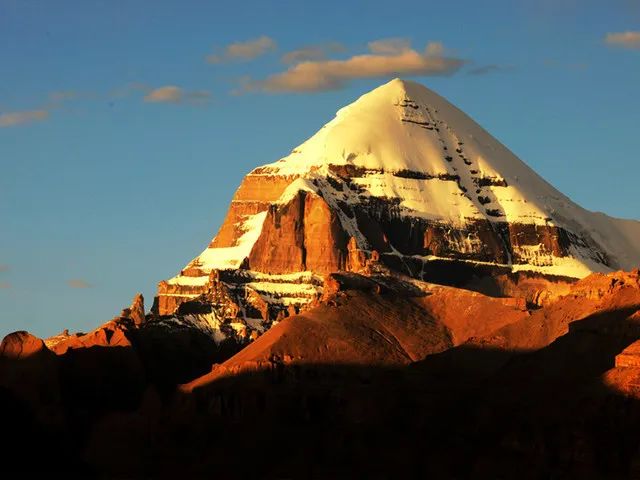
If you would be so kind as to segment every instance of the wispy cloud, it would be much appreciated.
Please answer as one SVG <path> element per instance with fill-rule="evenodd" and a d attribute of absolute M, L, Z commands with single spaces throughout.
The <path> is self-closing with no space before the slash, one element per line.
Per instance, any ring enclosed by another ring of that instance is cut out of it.
<path fill-rule="evenodd" d="M 182 103 L 186 102 L 199 103 L 207 102 L 210 98 L 210 93 L 204 90 L 192 91 L 187 91 L 177 86 L 169 85 L 156 88 L 148 92 L 144 97 L 144 101 L 154 103 Z"/>
<path fill-rule="evenodd" d="M 467 61 L 446 55 L 444 47 L 438 42 L 428 43 L 423 51 L 415 51 L 405 39 L 387 39 L 369 43 L 369 53 L 353 56 L 344 60 L 330 60 L 308 61 L 296 64 L 285 71 L 268 77 L 264 80 L 244 80 L 240 93 L 248 91 L 281 92 L 315 92 L 342 88 L 351 80 L 365 78 L 381 78 L 402 75 L 450 75 L 458 71 Z"/>
<path fill-rule="evenodd" d="M 148 85 L 141 83 L 137 82 L 133 82 L 117 88 L 108 93 L 108 97 L 112 99 L 121 99 L 129 96 L 135 94 L 147 93 L 152 89 Z"/>
<path fill-rule="evenodd" d="M 307 61 L 325 60 L 330 53 L 340 53 L 345 51 L 347 49 L 341 43 L 335 42 L 330 42 L 330 43 L 318 45 L 310 45 L 288 52 L 282 56 L 281 61 L 286 64 L 294 64 Z"/>
<path fill-rule="evenodd" d="M 92 285 L 84 280 L 80 279 L 72 279 L 67 281 L 67 285 L 72 288 L 79 289 L 83 289 L 90 288 L 93 286 Z"/>
<path fill-rule="evenodd" d="M 242 42 L 233 43 L 221 49 L 219 53 L 210 54 L 206 57 L 207 63 L 221 63 L 229 61 L 240 60 L 246 61 L 251 60 L 272 51 L 276 50 L 277 46 L 276 42 L 271 38 L 267 36 L 260 37 Z"/>
<path fill-rule="evenodd" d="M 515 67 L 512 65 L 507 65 L 489 64 L 487 65 L 483 65 L 469 69 L 466 73 L 469 75 L 484 75 L 494 73 L 507 72 L 511 72 L 515 70 Z"/>
<path fill-rule="evenodd" d="M 629 49 L 640 49 L 640 31 L 627 31 L 625 32 L 609 33 L 606 35 L 604 40 L 606 44 L 617 47 Z"/>
<path fill-rule="evenodd" d="M 57 103 L 64 102 L 70 100 L 76 99 L 80 96 L 78 92 L 70 90 L 65 91 L 57 91 L 49 93 L 49 101 Z"/>
<path fill-rule="evenodd" d="M 411 45 L 409 39 L 399 38 L 391 38 L 387 39 L 383 39 L 369 42 L 368 45 L 369 51 L 374 54 L 387 55 L 395 55 L 411 49 Z"/>
<path fill-rule="evenodd" d="M 559 61 L 552 59 L 543 59 L 543 65 L 550 68 L 560 68 L 575 71 L 583 71 L 589 68 L 589 64 L 585 62 L 570 62 L 570 63 Z"/>
<path fill-rule="evenodd" d="M 0 289 L 8 289 L 12 288 L 12 285 L 8 282 L 0 282 Z"/>
<path fill-rule="evenodd" d="M 0 128 L 9 127 L 45 120 L 49 116 L 49 112 L 43 108 L 39 110 L 21 111 L 8 112 L 0 114 Z"/>
<path fill-rule="evenodd" d="M 181 101 L 183 97 L 183 92 L 181 88 L 176 86 L 164 86 L 155 89 L 149 92 L 144 98 L 145 102 L 166 103 L 177 103 Z"/>

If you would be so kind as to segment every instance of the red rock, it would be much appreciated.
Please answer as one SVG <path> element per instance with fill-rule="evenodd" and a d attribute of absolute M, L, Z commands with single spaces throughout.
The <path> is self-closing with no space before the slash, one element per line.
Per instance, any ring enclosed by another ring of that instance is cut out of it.
<path fill-rule="evenodd" d="M 619 354 L 615 358 L 615 367 L 627 367 L 640 368 L 640 341 L 636 341 L 626 348 Z"/>
<path fill-rule="evenodd" d="M 0 357 L 4 357 L 8 359 L 23 359 L 48 350 L 43 340 L 25 331 L 18 331 L 5 336 L 0 346 Z"/>
<path fill-rule="evenodd" d="M 145 318 L 144 299 L 142 294 L 138 293 L 134 298 L 132 303 L 130 307 L 123 310 L 120 317 L 125 318 L 131 319 L 136 326 L 140 326 L 145 322 Z"/>

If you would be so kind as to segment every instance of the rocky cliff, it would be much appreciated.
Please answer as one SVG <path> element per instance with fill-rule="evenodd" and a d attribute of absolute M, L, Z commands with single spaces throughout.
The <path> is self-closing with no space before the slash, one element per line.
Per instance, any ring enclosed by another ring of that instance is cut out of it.
<path fill-rule="evenodd" d="M 517 295 L 533 302 L 544 301 L 534 290 L 512 288 L 523 278 L 537 277 L 543 289 L 547 281 L 566 283 L 595 272 L 629 269 L 640 264 L 640 223 L 612 218 L 584 210 L 546 182 L 471 119 L 441 97 L 421 85 L 396 79 L 370 92 L 342 110 L 314 136 L 275 163 L 256 168 L 244 178 L 233 199 L 223 225 L 208 247 L 176 276 L 160 283 L 153 311 L 178 323 L 186 315 L 198 315 L 215 330 L 225 329 L 244 339 L 262 333 L 283 317 L 305 308 L 321 295 L 323 277 L 337 271 L 366 272 L 371 263 L 415 279 L 459 286 L 482 285 L 482 279 L 515 275 L 515 281 L 491 281 L 495 295 Z"/>

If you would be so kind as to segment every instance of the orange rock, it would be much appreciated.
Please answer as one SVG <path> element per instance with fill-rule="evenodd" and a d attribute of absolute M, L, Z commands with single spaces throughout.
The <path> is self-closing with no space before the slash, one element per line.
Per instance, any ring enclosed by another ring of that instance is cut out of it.
<path fill-rule="evenodd" d="M 10 359 L 23 359 L 48 350 L 43 340 L 25 331 L 16 331 L 4 337 L 0 346 L 0 357 L 4 357 Z"/>
<path fill-rule="evenodd" d="M 640 340 L 633 343 L 626 348 L 619 354 L 615 358 L 615 367 L 629 367 L 640 368 Z"/>

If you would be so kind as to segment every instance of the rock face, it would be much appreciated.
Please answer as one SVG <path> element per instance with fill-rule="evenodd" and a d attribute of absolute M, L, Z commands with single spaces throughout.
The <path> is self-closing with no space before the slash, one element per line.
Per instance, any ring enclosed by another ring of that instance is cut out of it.
<path fill-rule="evenodd" d="M 544 307 L 528 308 L 523 298 L 496 298 L 469 290 L 433 284 L 396 274 L 370 258 L 360 272 L 326 273 L 321 294 L 303 312 L 291 314 L 246 347 L 223 354 L 200 322 L 216 308 L 233 308 L 227 284 L 213 275 L 207 297 L 179 304 L 177 316 L 161 317 L 149 314 L 140 325 L 123 314 L 89 334 L 60 335 L 49 351 L 42 341 L 22 331 L 7 336 L 0 347 L 0 415 L 11 458 L 20 460 L 4 466 L 6 471 L 18 470 L 24 475 L 63 473 L 73 478 L 91 473 L 104 478 L 199 478 L 217 475 L 226 478 L 330 477 L 515 478 L 529 471 L 527 478 L 637 478 L 640 417 L 640 363 L 637 359 L 640 336 L 640 272 L 595 273 L 577 282 Z M 513 289 L 541 289 L 539 277 L 497 279 Z M 29 461 L 34 447 L 46 453 L 46 463 Z M 222 324 L 217 332 L 240 327 Z M 121 333 L 126 341 L 111 341 Z M 309 450 L 323 453 L 309 457 Z"/>
<path fill-rule="evenodd" d="M 554 283 L 563 282 L 566 286 L 590 273 L 635 268 L 640 262 L 640 222 L 616 219 L 586 211 L 561 194 L 461 111 L 422 85 L 396 79 L 370 92 L 342 110 L 314 136 L 275 163 L 256 168 L 244 178 L 232 201 L 225 221 L 207 248 L 176 276 L 160 283 L 153 311 L 160 316 L 180 319 L 179 307 L 185 303 L 209 305 L 209 324 L 223 325 L 245 337 L 261 333 L 279 319 L 305 308 L 322 294 L 322 280 L 328 273 L 339 271 L 361 272 L 372 259 L 391 271 L 421 280 L 463 286 L 480 278 L 503 278 L 489 283 L 495 295 L 518 295 L 538 305 L 552 300 L 545 286 L 552 274 Z M 531 279 L 538 274 L 538 285 Z"/>
<path fill-rule="evenodd" d="M 40 339 L 32 335 L 25 331 L 18 331 L 6 336 L 0 344 L 0 356 L 9 359 L 25 359 L 32 356 L 47 350 L 45 343 Z"/>
<path fill-rule="evenodd" d="M 132 303 L 130 307 L 123 310 L 120 316 L 124 318 L 128 318 L 132 320 L 135 325 L 139 326 L 143 324 L 145 320 L 145 314 L 144 299 L 142 294 L 138 293 L 134 298 Z"/>

